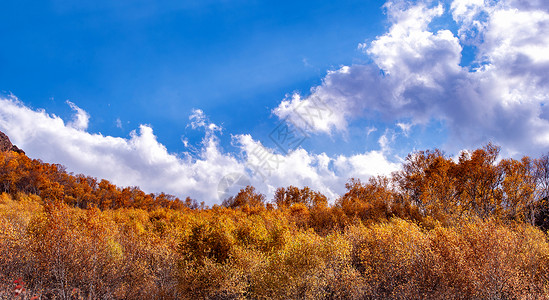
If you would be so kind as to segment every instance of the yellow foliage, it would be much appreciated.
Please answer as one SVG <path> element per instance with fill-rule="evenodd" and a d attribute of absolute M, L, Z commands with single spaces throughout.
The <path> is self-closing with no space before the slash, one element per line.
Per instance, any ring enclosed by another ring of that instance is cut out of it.
<path fill-rule="evenodd" d="M 169 195 L 148 195 L 136 188 L 119 188 L 104 180 L 67 174 L 61 166 L 45 164 L 16 154 L 0 154 L 0 294 L 17 278 L 24 279 L 28 289 L 43 298 L 138 299 L 546 299 L 549 292 L 549 246 L 547 234 L 533 225 L 547 226 L 549 218 L 548 192 L 549 184 L 549 159 L 496 160 L 498 148 L 488 144 L 485 148 L 462 154 L 456 163 L 438 150 L 415 153 L 409 156 L 402 170 L 389 177 L 372 178 L 365 183 L 352 179 L 346 184 L 347 192 L 331 206 L 323 195 L 308 188 L 287 187 L 279 189 L 273 203 L 266 203 L 263 195 L 248 186 L 222 206 L 206 207 L 189 198 L 182 204 Z"/>

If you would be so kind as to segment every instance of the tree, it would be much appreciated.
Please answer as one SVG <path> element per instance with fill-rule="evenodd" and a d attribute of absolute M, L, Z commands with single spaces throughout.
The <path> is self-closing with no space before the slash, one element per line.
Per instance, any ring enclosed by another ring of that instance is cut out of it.
<path fill-rule="evenodd" d="M 290 186 L 286 188 L 278 188 L 274 196 L 274 202 L 278 208 L 286 207 L 290 207 L 294 204 L 300 203 L 304 205 L 310 209 L 317 207 L 326 207 L 328 202 L 326 196 L 319 192 L 311 190 L 308 186 L 301 189 L 294 186 Z"/>
<path fill-rule="evenodd" d="M 229 208 L 254 208 L 261 207 L 261 208 L 265 207 L 265 195 L 256 192 L 254 186 L 248 186 L 245 188 L 241 189 L 237 195 L 233 197 L 232 196 L 228 198 L 223 201 L 222 206 Z"/>
<path fill-rule="evenodd" d="M 500 165 L 504 174 L 504 178 L 502 182 L 502 187 L 504 195 L 504 205 L 510 218 L 522 221 L 527 221 L 533 225 L 535 220 L 535 205 L 537 190 L 537 183 L 535 162 L 528 157 L 523 157 L 520 161 L 509 159 L 501 160 Z"/>
<path fill-rule="evenodd" d="M 499 216 L 502 211 L 503 192 L 500 187 L 504 177 L 503 169 L 494 163 L 499 155 L 500 148 L 491 144 L 489 144 L 481 149 L 477 149 L 471 153 L 464 151 L 459 158 L 459 162 L 455 170 L 455 175 L 457 180 L 456 184 L 459 204 L 471 213 L 484 219 L 490 216 Z"/>

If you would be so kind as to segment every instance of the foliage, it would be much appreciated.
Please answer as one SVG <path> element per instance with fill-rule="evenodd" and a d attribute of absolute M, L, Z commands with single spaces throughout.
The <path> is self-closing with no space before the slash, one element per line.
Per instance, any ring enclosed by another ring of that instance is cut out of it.
<path fill-rule="evenodd" d="M 483 148 L 463 153 L 455 160 L 436 150 L 409 154 L 401 170 L 388 177 L 372 178 L 365 183 L 352 178 L 346 185 L 347 192 L 330 205 L 325 196 L 306 187 L 279 188 L 271 204 L 250 185 L 220 205 L 208 208 L 189 198 L 183 201 L 165 194 L 149 195 L 136 188 L 119 188 L 104 180 L 65 173 L 63 166 L 46 164 L 13 152 L 0 154 L 0 298 L 51 299 L 434 299 L 546 299 L 549 292 L 549 243 L 545 232 L 548 222 L 549 157 L 497 160 L 498 148 L 490 144 Z"/>
<path fill-rule="evenodd" d="M 176 209 L 196 209 L 204 206 L 189 198 L 183 201 L 171 195 L 162 193 L 157 195 L 145 193 L 136 187 L 119 188 L 106 180 L 99 181 L 91 176 L 69 174 L 62 165 L 44 163 L 39 160 L 33 160 L 24 155 L 13 151 L 7 152 L 0 151 L 0 192 L 5 192 L 14 196 L 19 192 L 38 195 L 45 201 L 60 201 L 81 208 L 97 207 L 101 209 L 113 209 L 127 207 L 150 209 L 161 207 Z"/>

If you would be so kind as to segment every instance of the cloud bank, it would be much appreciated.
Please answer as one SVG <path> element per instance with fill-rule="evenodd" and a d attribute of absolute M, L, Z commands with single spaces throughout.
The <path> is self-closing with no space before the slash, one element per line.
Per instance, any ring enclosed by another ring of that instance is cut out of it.
<path fill-rule="evenodd" d="M 373 175 L 386 174 L 397 169 L 399 165 L 389 162 L 379 151 L 348 157 L 342 156 L 331 158 L 324 154 L 314 155 L 302 149 L 295 150 L 286 155 L 276 155 L 277 164 L 269 165 L 269 161 L 257 156 L 258 151 L 265 153 L 274 153 L 273 149 L 265 148 L 249 135 L 234 136 L 234 142 L 243 154 L 241 158 L 223 151 L 219 145 L 217 135 L 223 128 L 210 122 L 202 110 L 193 110 L 189 118 L 189 126 L 195 129 L 203 128 L 205 135 L 199 149 L 181 153 L 170 153 L 165 146 L 158 142 L 151 126 L 143 125 L 131 132 L 129 138 L 121 138 L 86 132 L 89 114 L 71 102 L 67 102 L 75 112 L 72 120 L 66 122 L 57 116 L 49 114 L 43 110 L 33 110 L 14 97 L 0 98 L 0 130 L 6 133 L 13 142 L 26 151 L 27 155 L 47 162 L 64 164 L 69 171 L 106 179 L 120 186 L 138 186 L 147 192 L 166 192 L 181 197 L 188 196 L 211 205 L 221 202 L 220 196 L 228 196 L 218 190 L 220 182 L 225 176 L 232 174 L 242 174 L 249 178 L 249 182 L 265 193 L 269 200 L 277 187 L 292 185 L 299 186 L 308 186 L 324 193 L 333 200 L 344 191 L 344 182 L 351 177 L 366 179 Z"/>
<path fill-rule="evenodd" d="M 372 64 L 347 66 L 328 72 L 321 85 L 314 87 L 307 97 L 295 94 L 281 102 L 272 112 L 280 118 L 287 118 L 297 107 L 309 105 L 315 101 L 325 103 L 332 113 L 325 121 L 306 128 L 311 132 L 332 134 L 346 131 L 350 122 L 359 119 L 377 119 L 390 126 L 406 124 L 406 131 L 426 125 L 431 121 L 442 122 L 450 134 L 444 148 L 452 151 L 473 147 L 491 141 L 501 145 L 507 153 L 545 151 L 549 150 L 549 28 L 549 6 L 546 1 L 518 1 L 456 0 L 449 3 L 440 3 L 432 1 L 389 1 L 383 6 L 391 24 L 387 32 L 370 43 L 361 44 L 360 48 L 373 60 Z M 475 54 L 470 63 L 462 54 L 465 48 L 473 49 Z"/>

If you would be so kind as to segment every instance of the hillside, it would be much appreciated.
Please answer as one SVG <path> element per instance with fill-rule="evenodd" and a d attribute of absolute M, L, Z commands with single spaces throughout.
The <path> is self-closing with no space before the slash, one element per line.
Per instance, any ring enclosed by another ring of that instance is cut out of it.
<path fill-rule="evenodd" d="M 499 148 L 492 145 L 463 154 L 455 161 L 437 150 L 409 154 L 402 170 L 389 177 L 373 178 L 366 182 L 350 178 L 346 186 L 347 192 L 331 204 L 324 195 L 308 188 L 288 187 L 278 189 L 274 199 L 267 199 L 252 187 L 243 188 L 238 194 L 211 208 L 206 207 L 189 198 L 183 201 L 167 194 L 147 194 L 136 187 L 119 188 L 105 180 L 67 173 L 64 167 L 32 159 L 8 146 L 0 155 L 0 298 L 49 299 L 408 299 L 545 299 L 549 291 L 549 244 L 547 238 L 547 195 L 549 184 L 549 157 L 497 160 Z"/>

